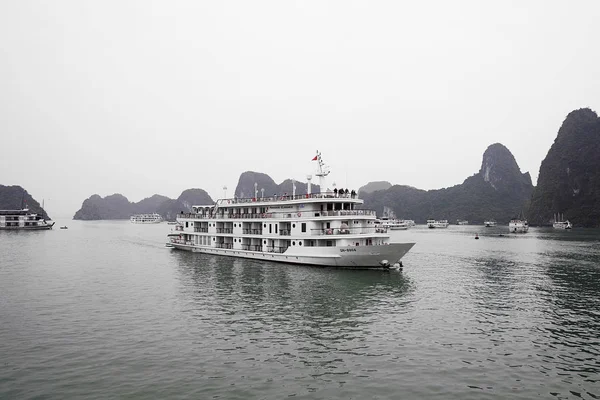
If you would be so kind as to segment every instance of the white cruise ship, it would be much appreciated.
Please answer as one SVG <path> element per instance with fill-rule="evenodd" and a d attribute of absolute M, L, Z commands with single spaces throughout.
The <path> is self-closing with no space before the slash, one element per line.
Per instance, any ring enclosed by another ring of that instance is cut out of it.
<path fill-rule="evenodd" d="M 49 222 L 41 215 L 34 213 L 30 213 L 29 209 L 25 208 L 20 210 L 0 210 L 0 230 L 49 230 L 54 226 L 54 222 Z"/>
<path fill-rule="evenodd" d="M 387 268 L 400 265 L 400 259 L 413 247 L 415 243 L 391 243 L 387 228 L 375 225 L 376 213 L 371 210 L 358 209 L 364 202 L 353 193 L 339 192 L 312 193 L 309 175 L 307 194 L 296 195 L 294 188 L 291 196 L 259 197 L 257 188 L 253 198 L 222 199 L 211 205 L 193 205 L 191 213 L 180 213 L 177 218 L 179 224 L 169 236 L 168 246 L 178 249 L 204 253 L 282 262 L 323 266 L 355 268 Z M 316 174 L 320 179 L 320 188 L 326 188 L 322 181 L 329 173 L 321 158 L 321 154 L 317 151 L 318 170 Z"/>
<path fill-rule="evenodd" d="M 564 215 L 558 214 L 557 216 L 555 213 L 554 219 L 553 228 L 558 229 L 566 229 L 564 230 L 572 229 L 572 225 L 568 220 L 564 221 Z"/>
<path fill-rule="evenodd" d="M 162 217 L 158 214 L 157 213 L 153 213 L 151 214 L 137 214 L 130 217 L 130 222 L 138 224 L 148 224 L 159 223 L 163 221 Z"/>
<path fill-rule="evenodd" d="M 448 226 L 448 221 L 446 220 L 427 220 L 427 227 L 431 229 L 438 228 L 447 228 Z"/>
<path fill-rule="evenodd" d="M 512 219 L 509 223 L 509 232 L 514 233 L 524 233 L 528 232 L 529 226 L 527 220 L 517 219 Z"/>

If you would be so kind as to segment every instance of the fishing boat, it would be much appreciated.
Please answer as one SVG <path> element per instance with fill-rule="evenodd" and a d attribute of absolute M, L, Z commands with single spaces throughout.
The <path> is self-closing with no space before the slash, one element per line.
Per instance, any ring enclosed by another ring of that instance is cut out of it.
<path fill-rule="evenodd" d="M 387 228 L 376 223 L 376 211 L 359 208 L 364 204 L 354 192 L 326 190 L 325 179 L 330 171 L 324 164 L 321 153 L 317 152 L 313 160 L 318 162 L 316 175 L 320 180 L 321 193 L 311 193 L 312 175 L 308 175 L 307 194 L 297 194 L 292 184 L 292 195 L 275 195 L 266 197 L 255 188 L 254 196 L 249 198 L 225 198 L 217 200 L 215 204 L 192 206 L 191 212 L 183 212 L 177 216 L 178 225 L 168 236 L 167 246 L 177 250 L 185 250 L 194 252 L 278 262 L 333 267 L 379 269 L 401 266 L 400 260 L 416 243 L 392 243 Z"/>

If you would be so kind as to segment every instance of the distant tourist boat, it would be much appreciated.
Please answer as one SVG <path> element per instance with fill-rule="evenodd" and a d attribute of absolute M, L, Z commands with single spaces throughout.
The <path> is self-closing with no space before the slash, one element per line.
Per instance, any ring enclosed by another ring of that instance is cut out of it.
<path fill-rule="evenodd" d="M 318 162 L 317 175 L 320 179 L 321 193 L 311 193 L 311 175 L 308 176 L 307 194 L 296 195 L 293 182 L 291 195 L 265 197 L 256 184 L 253 198 L 224 198 L 211 205 L 193 205 L 191 213 L 180 213 L 176 219 L 179 223 L 168 237 L 167 247 L 195 252 L 298 264 L 364 269 L 401 268 L 400 259 L 413 247 L 415 243 L 391 243 L 387 228 L 375 225 L 376 213 L 372 210 L 358 209 L 364 202 L 352 191 L 337 189 L 331 191 L 327 189 L 324 180 L 329 173 L 322 160 L 320 152 L 312 160 Z"/>
<path fill-rule="evenodd" d="M 137 214 L 130 217 L 130 222 L 138 224 L 148 224 L 159 223 L 163 221 L 162 217 L 158 214 L 157 213 L 153 213 L 151 214 Z"/>
<path fill-rule="evenodd" d="M 391 208 L 384 206 L 383 215 L 380 219 L 376 219 L 374 223 L 382 227 L 386 228 L 390 230 L 407 230 L 409 227 L 408 223 L 402 220 L 397 219 L 395 214 Z"/>
<path fill-rule="evenodd" d="M 384 218 L 379 218 L 381 219 L 377 219 L 373 222 L 378 226 L 391 230 L 406 230 L 410 227 L 409 226 L 406 222 L 401 220 Z"/>
<path fill-rule="evenodd" d="M 492 227 L 496 226 L 496 221 L 492 220 L 489 220 L 484 222 L 485 227 Z"/>
<path fill-rule="evenodd" d="M 564 221 L 563 222 L 564 217 L 565 216 L 560 214 L 556 214 L 555 213 L 554 218 L 553 228 L 558 229 L 572 229 L 572 225 L 568 220 Z"/>
<path fill-rule="evenodd" d="M 432 229 L 435 228 L 447 228 L 448 226 L 448 221 L 446 220 L 427 220 L 427 224 L 428 228 Z"/>
<path fill-rule="evenodd" d="M 469 223 L 469 221 L 467 220 L 457 220 L 457 225 L 468 225 Z"/>
<path fill-rule="evenodd" d="M 415 221 L 413 220 L 402 220 L 410 227 L 416 226 L 415 225 Z"/>
<path fill-rule="evenodd" d="M 527 220 L 517 219 L 512 219 L 509 224 L 509 232 L 514 233 L 524 233 L 528 232 L 529 226 Z"/>
<path fill-rule="evenodd" d="M 30 213 L 28 208 L 18 210 L 0 210 L 0 230 L 49 230 L 54 226 L 54 222 L 49 222 L 45 220 L 43 216 L 35 213 Z"/>

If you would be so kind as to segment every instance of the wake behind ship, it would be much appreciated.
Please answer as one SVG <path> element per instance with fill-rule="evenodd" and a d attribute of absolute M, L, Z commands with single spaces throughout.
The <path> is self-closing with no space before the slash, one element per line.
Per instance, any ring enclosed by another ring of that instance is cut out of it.
<path fill-rule="evenodd" d="M 415 243 L 391 243 L 387 229 L 376 224 L 376 212 L 357 208 L 364 203 L 355 193 L 341 190 L 312 194 L 309 175 L 308 189 L 306 194 L 285 196 L 259 197 L 257 189 L 253 198 L 220 199 L 214 205 L 194 205 L 191 213 L 180 213 L 177 218 L 179 224 L 169 238 L 167 245 L 176 249 L 212 254 L 302 264 L 336 267 L 359 268 L 387 268 L 398 265 L 402 257 L 413 247 Z M 316 174 L 321 180 L 320 188 L 324 188 L 323 179 L 329 172 L 324 166 L 320 153 L 313 160 L 318 161 L 318 170 Z"/>

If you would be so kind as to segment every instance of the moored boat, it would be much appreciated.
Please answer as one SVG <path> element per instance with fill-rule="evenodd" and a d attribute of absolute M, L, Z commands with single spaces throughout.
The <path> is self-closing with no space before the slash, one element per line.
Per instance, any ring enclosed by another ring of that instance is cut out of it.
<path fill-rule="evenodd" d="M 291 196 L 259 196 L 257 188 L 252 198 L 221 199 L 211 205 L 193 205 L 191 213 L 180 213 L 177 218 L 179 224 L 170 235 L 167 245 L 180 250 L 297 264 L 353 268 L 388 268 L 400 265 L 400 259 L 413 247 L 415 243 L 391 243 L 388 228 L 376 223 L 375 211 L 359 209 L 363 202 L 354 192 L 325 190 L 321 193 L 311 193 L 310 176 L 306 194 L 296 195 L 294 187 Z M 318 162 L 318 171 L 316 175 L 321 179 L 320 188 L 325 188 L 323 180 L 329 173 L 322 160 L 321 155 L 319 151 L 313 160 Z"/>
<path fill-rule="evenodd" d="M 496 226 L 496 221 L 494 220 L 488 220 L 484 222 L 485 227 L 492 227 Z"/>

